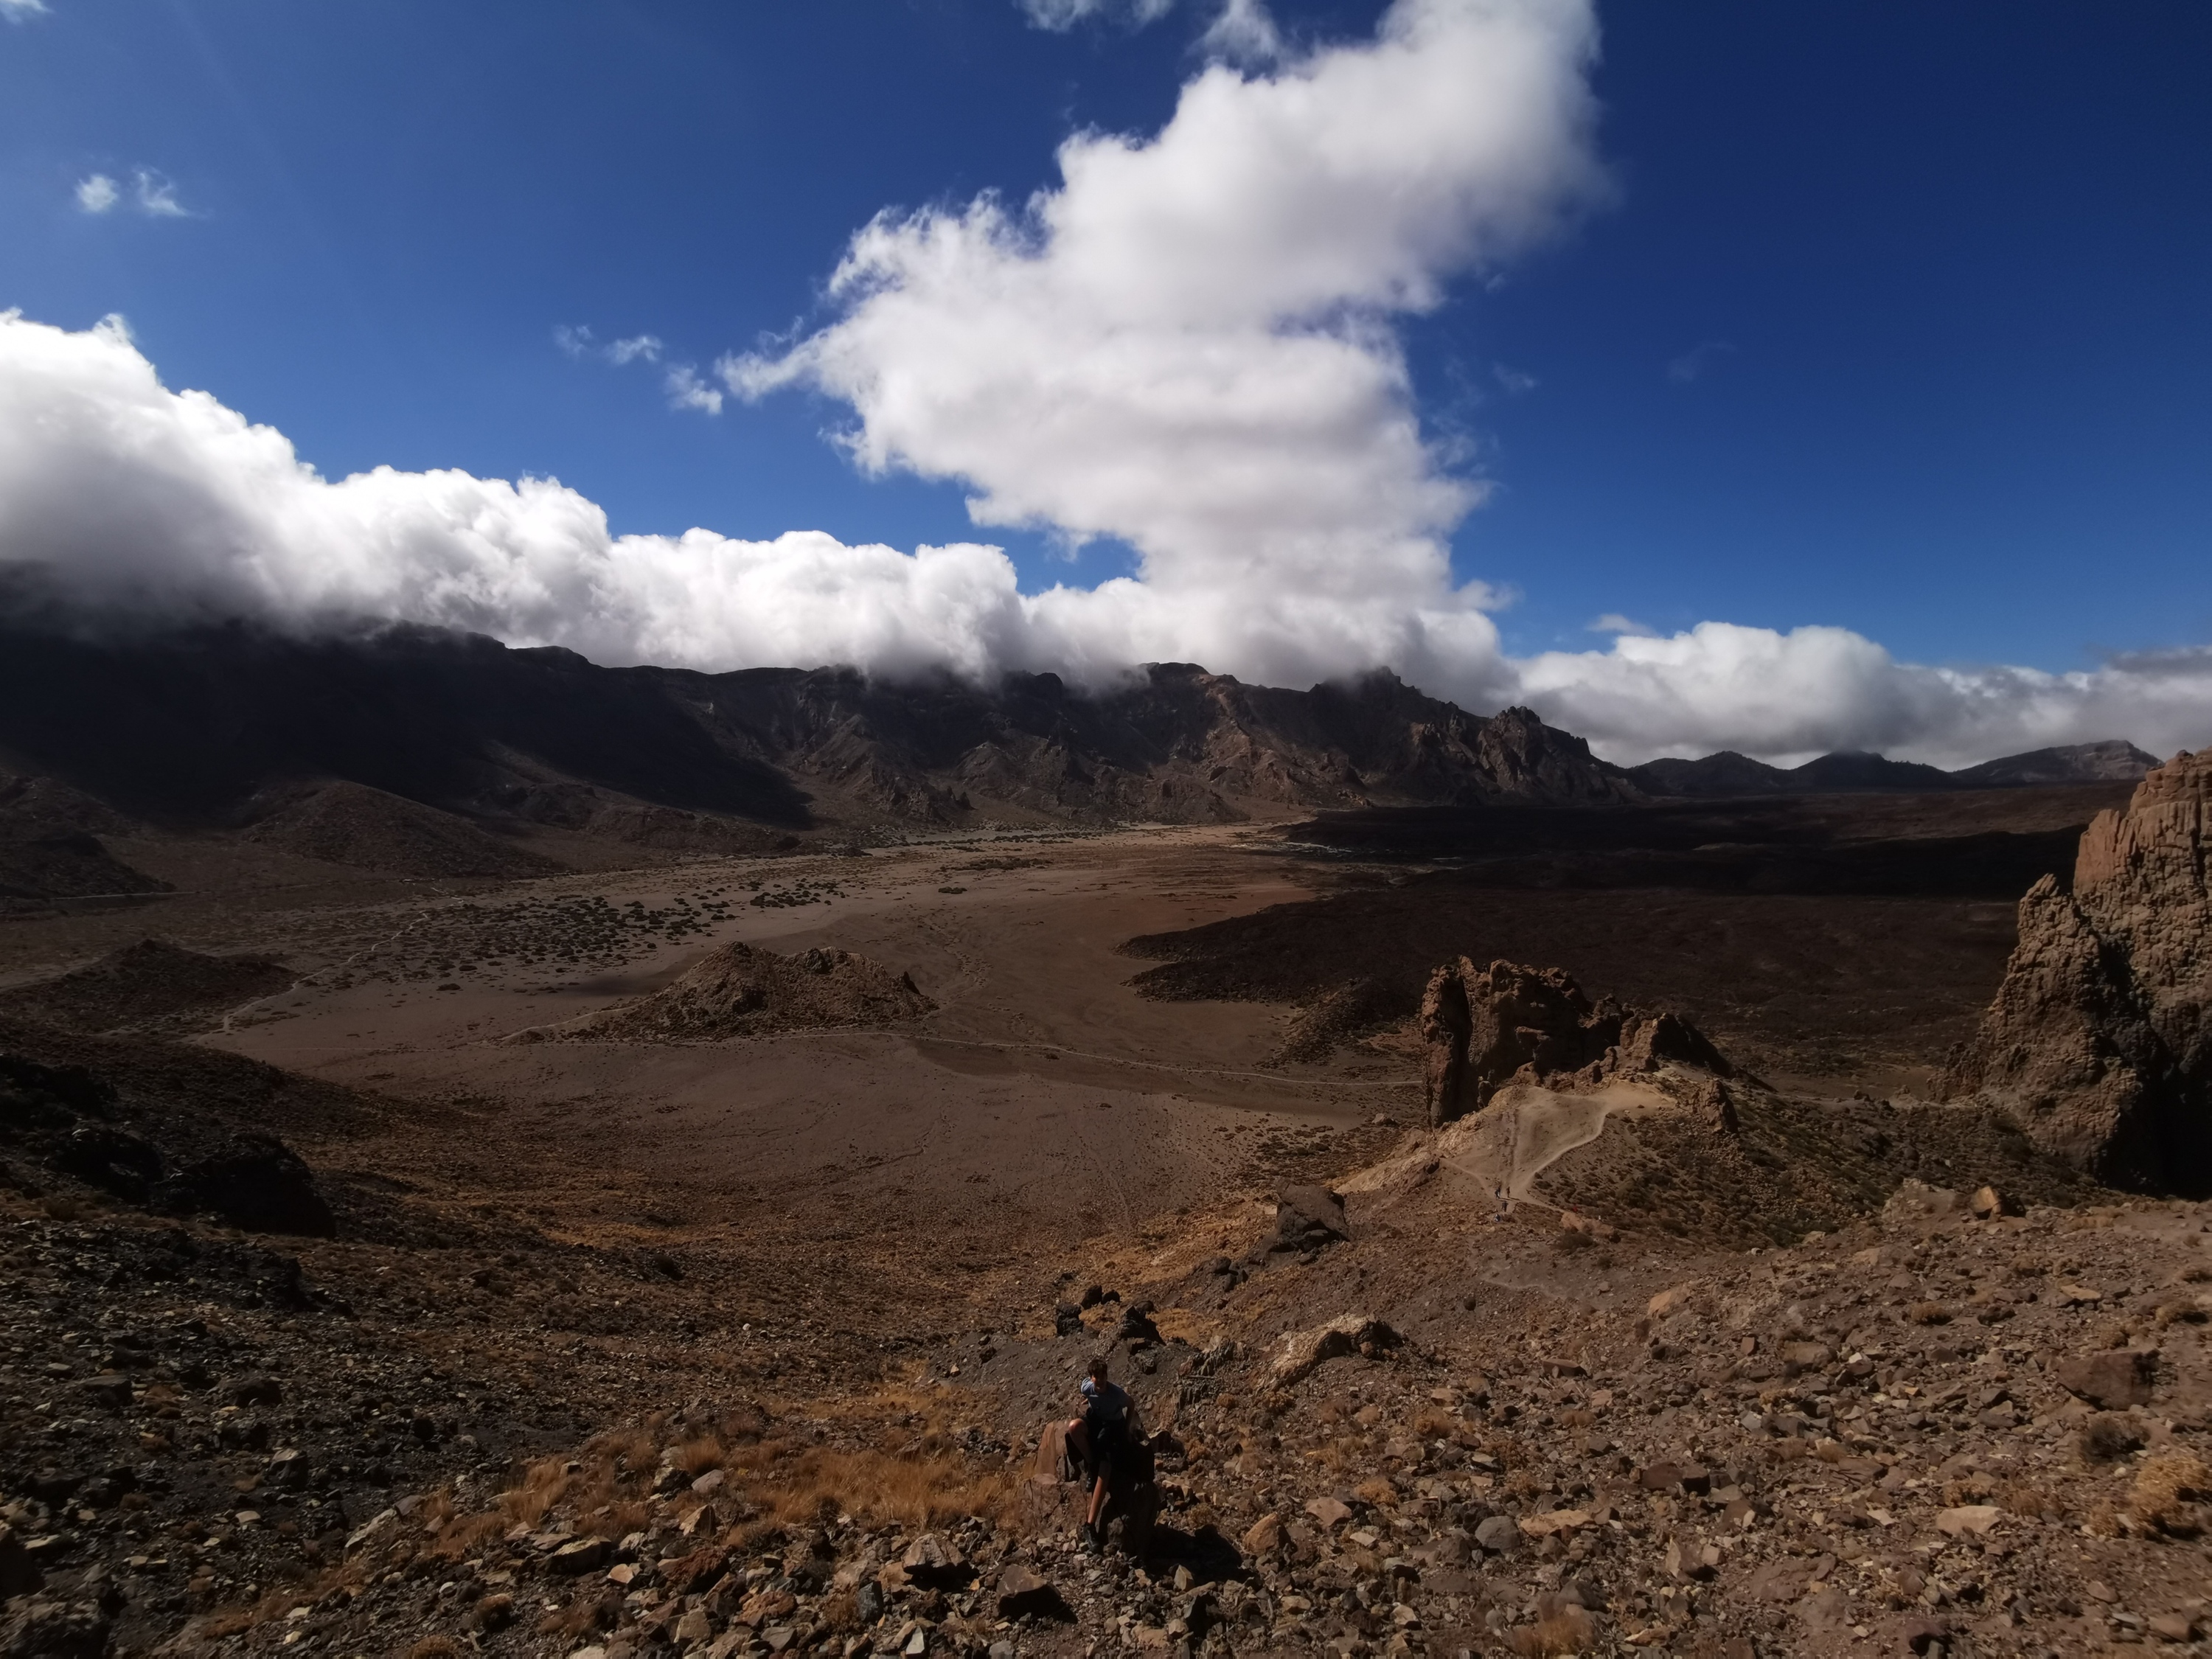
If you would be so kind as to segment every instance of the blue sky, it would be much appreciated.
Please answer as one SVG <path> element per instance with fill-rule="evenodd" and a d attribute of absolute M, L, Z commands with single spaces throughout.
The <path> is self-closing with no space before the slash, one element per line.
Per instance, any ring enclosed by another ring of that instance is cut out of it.
<path fill-rule="evenodd" d="M 1441 305 L 1395 314 L 1424 432 L 1488 498 L 1445 528 L 1453 574 L 1507 592 L 1489 613 L 1508 655 L 1605 648 L 1588 624 L 1607 613 L 1669 635 L 1702 623 L 1850 629 L 1909 662 L 2082 669 L 2111 653 L 2196 647 L 2212 634 L 2212 10 L 2198 5 L 1711 3 L 1600 6 L 1594 150 L 1609 184 L 1510 254 L 1448 273 Z M 817 376 L 711 415 L 669 406 L 666 371 L 802 341 L 836 319 L 823 286 L 854 234 L 883 208 L 959 208 L 986 190 L 1016 203 L 1060 181 L 1054 147 L 1084 129 L 1148 137 L 1171 118 L 1216 7 L 1186 0 L 1146 26 L 1115 6 L 1060 31 L 1038 27 L 1013 0 L 810 0 L 804 5 L 251 0 L 0 0 L 0 307 L 72 331 L 118 312 L 169 388 L 195 387 L 285 434 L 328 477 L 375 466 L 555 477 L 605 507 L 617 532 L 825 531 L 845 544 L 994 541 L 1013 555 L 1024 592 L 1128 574 L 1133 556 L 1110 528 L 1073 554 L 1045 531 L 970 523 L 971 476 L 865 475 L 824 434 L 853 426 L 854 404 Z M 1383 7 L 1277 3 L 1291 53 L 1369 37 Z M 659 360 L 617 364 L 556 344 L 557 327 L 660 342 Z M 88 213 L 79 187 L 112 179 L 115 204 Z"/>

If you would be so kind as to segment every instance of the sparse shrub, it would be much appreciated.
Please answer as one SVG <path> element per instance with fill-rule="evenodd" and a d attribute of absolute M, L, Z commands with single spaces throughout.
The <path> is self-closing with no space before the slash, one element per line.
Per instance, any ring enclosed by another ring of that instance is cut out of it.
<path fill-rule="evenodd" d="M 2055 1517 L 2063 1514 L 2063 1506 L 2057 1496 L 2047 1489 L 2027 1480 L 2017 1480 L 2004 1485 L 1996 1494 L 2000 1506 L 2016 1515 L 2030 1518 Z"/>
<path fill-rule="evenodd" d="M 1948 1323 L 1952 1316 L 1951 1311 L 1942 1304 L 1931 1301 L 1923 1301 L 1911 1305 L 1907 1310 L 1907 1316 L 1911 1322 L 1923 1326 L 1932 1327 Z"/>
<path fill-rule="evenodd" d="M 1355 1489 L 1355 1495 L 1366 1503 L 1382 1508 L 1395 1508 L 1401 1500 L 1398 1492 L 1389 1481 L 1378 1476 L 1371 1478 L 1359 1484 Z"/>
<path fill-rule="evenodd" d="M 1416 1417 L 1413 1426 L 1415 1435 L 1424 1441 L 1443 1439 L 1450 1437 L 1458 1425 L 1456 1419 L 1449 1413 L 1438 1408 L 1431 1407 L 1423 1410 Z"/>
<path fill-rule="evenodd" d="M 512 1626 L 516 1617 L 514 1597 L 507 1594 L 487 1595 L 477 1601 L 471 1613 L 471 1621 L 477 1629 L 488 1632 L 495 1632 Z"/>
<path fill-rule="evenodd" d="M 2142 1446 L 2143 1438 L 2128 1418 L 2118 1413 L 2098 1413 L 2092 1416 L 2085 1425 L 2076 1443 L 2083 1462 L 2094 1464 L 2115 1462 Z"/>

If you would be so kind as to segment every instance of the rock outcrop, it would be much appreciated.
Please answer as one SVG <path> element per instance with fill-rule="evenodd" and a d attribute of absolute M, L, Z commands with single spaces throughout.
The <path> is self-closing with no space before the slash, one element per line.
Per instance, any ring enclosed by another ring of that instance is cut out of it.
<path fill-rule="evenodd" d="M 1674 1013 L 1625 1007 L 1607 998 L 1594 1005 L 1566 972 L 1497 961 L 1482 969 L 1464 957 L 1434 970 L 1422 1000 L 1419 1030 L 1427 1046 L 1426 1119 L 1432 1128 L 1480 1109 L 1498 1090 L 1511 1083 L 1597 1082 L 1606 1078 L 1686 1066 L 1718 1077 L 1734 1075 L 1730 1063 L 1690 1024 Z"/>
<path fill-rule="evenodd" d="M 2212 908 L 2206 865 L 2212 830 L 2212 750 L 2182 754 L 2143 778 L 2125 811 L 2100 813 L 2081 837 L 2070 892 L 2050 877 L 2036 883 L 2020 903 L 2018 942 L 2000 990 L 1976 1036 L 1953 1057 L 1942 1087 L 1947 1098 L 1978 1095 L 2014 1111 L 2037 1144 L 2100 1179 L 2130 1187 L 2198 1192 L 2212 1189 Z"/>
<path fill-rule="evenodd" d="M 937 1006 L 916 988 L 910 978 L 866 957 L 841 950 L 815 948 L 788 957 L 737 942 L 718 948 L 665 989 L 556 1028 L 533 1028 L 517 1036 L 534 1041 L 548 1036 L 633 1042 L 708 1041 L 786 1030 L 890 1024 L 920 1018 Z"/>
<path fill-rule="evenodd" d="M 79 1030 L 168 1033 L 204 1029 L 223 1011 L 283 990 L 294 982 L 295 974 L 272 957 L 247 954 L 221 956 L 204 954 L 167 941 L 147 938 L 66 974 L 0 992 L 0 1012 Z"/>

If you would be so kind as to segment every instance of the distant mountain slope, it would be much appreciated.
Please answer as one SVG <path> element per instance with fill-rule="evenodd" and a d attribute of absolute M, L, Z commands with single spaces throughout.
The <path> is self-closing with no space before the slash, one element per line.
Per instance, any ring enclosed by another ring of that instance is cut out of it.
<path fill-rule="evenodd" d="M 2126 741 L 2106 741 L 2043 749 L 1986 762 L 1950 775 L 1959 786 L 1971 787 L 2028 786 L 2082 781 L 2138 781 L 2160 763 L 2158 758 Z"/>
<path fill-rule="evenodd" d="M 605 668 L 562 648 L 514 649 L 480 637 L 404 628 L 355 639 L 304 640 L 228 626 L 103 641 L 27 629 L 0 629 L 0 766 L 40 781 L 40 800 L 93 799 L 135 818 L 179 827 L 239 828 L 310 787 L 339 783 L 436 808 L 489 830 L 538 825 L 659 844 L 715 847 L 715 826 L 737 819 L 792 830 L 822 825 L 1237 820 L 1256 808 L 1505 801 L 1559 804 L 1630 802 L 1641 797 L 1623 773 L 1522 708 L 1485 718 L 1425 696 L 1387 674 L 1301 692 L 1251 686 L 1189 665 L 1155 665 L 1105 696 L 1081 696 L 1051 675 L 1012 675 L 989 690 L 945 679 L 902 686 L 870 681 L 848 669 L 763 669 L 715 675 L 651 667 Z M 318 830 L 353 827 L 376 796 L 309 796 Z M 431 834 L 389 805 L 376 811 L 386 839 Z M 453 824 L 438 833 L 488 853 Z"/>
<path fill-rule="evenodd" d="M 2157 763 L 2157 759 L 2124 740 L 2109 740 L 2032 751 L 1950 772 L 1923 764 L 1889 760 L 1877 754 L 1841 751 L 1820 757 L 1794 769 L 1778 769 L 1732 751 L 1723 751 L 1698 759 L 1662 758 L 1626 769 L 1625 774 L 1645 795 L 1710 799 L 1765 794 L 1877 792 L 1907 793 L 2138 780 Z"/>

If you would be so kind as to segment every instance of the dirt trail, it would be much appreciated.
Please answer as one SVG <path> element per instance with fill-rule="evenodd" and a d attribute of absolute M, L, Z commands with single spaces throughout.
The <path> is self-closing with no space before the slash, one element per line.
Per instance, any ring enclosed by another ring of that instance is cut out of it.
<path fill-rule="evenodd" d="M 1565 1094 L 1528 1085 L 1515 1085 L 1500 1091 L 1482 1111 L 1447 1127 L 1432 1139 L 1340 1183 L 1343 1192 L 1382 1194 L 1435 1167 L 1449 1168 L 1478 1183 L 1482 1194 L 1495 1195 L 1501 1188 L 1510 1203 L 1528 1201 L 1537 1176 L 1561 1157 L 1598 1139 L 1610 1118 L 1673 1109 L 1673 1103 L 1656 1089 L 1635 1082 L 1616 1081 L 1590 1094 Z"/>

